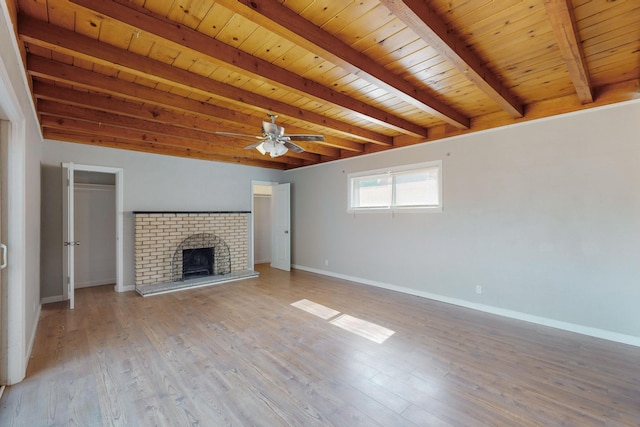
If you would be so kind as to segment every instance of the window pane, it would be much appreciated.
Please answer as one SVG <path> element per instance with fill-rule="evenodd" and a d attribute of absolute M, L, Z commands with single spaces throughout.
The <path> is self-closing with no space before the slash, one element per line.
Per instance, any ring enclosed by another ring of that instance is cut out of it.
<path fill-rule="evenodd" d="M 438 168 L 424 169 L 395 173 L 395 206 L 435 206 L 439 204 L 438 172 Z"/>
<path fill-rule="evenodd" d="M 392 195 L 391 176 L 387 174 L 373 175 L 353 179 L 353 207 L 383 207 L 390 206 Z"/>
<path fill-rule="evenodd" d="M 385 212 L 397 210 L 399 212 L 442 212 L 441 177 L 441 161 L 431 161 L 418 164 L 400 166 L 372 171 L 350 174 L 348 178 L 350 194 L 348 210 L 359 211 Z"/>

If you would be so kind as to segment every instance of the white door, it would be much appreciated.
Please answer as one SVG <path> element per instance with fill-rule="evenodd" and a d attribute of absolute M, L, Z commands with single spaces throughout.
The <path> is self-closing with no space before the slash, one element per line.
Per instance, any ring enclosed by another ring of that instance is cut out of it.
<path fill-rule="evenodd" d="M 273 208 L 272 211 L 272 255 L 271 267 L 277 268 L 286 271 L 290 271 L 291 262 L 290 237 L 290 184 L 286 183 L 273 186 L 272 203 Z"/>
<path fill-rule="evenodd" d="M 74 167 L 73 163 L 62 163 L 63 197 L 63 286 L 65 290 L 65 295 L 69 302 L 70 309 L 74 309 L 74 291 L 75 287 L 74 268 L 74 248 L 79 242 L 74 242 Z"/>

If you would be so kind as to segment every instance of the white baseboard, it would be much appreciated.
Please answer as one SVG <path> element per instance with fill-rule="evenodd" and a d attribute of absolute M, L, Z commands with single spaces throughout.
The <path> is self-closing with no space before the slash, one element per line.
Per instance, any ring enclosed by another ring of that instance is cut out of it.
<path fill-rule="evenodd" d="M 80 282 L 76 281 L 75 283 L 75 287 L 76 289 L 88 287 L 99 286 L 111 284 L 115 284 L 116 282 L 116 278 L 106 278 L 108 279 L 95 280 L 83 282 Z"/>
<path fill-rule="evenodd" d="M 60 295 L 56 296 L 53 296 L 41 298 L 40 303 L 41 305 L 51 303 L 64 301 L 67 299 L 63 296 L 65 295 Z"/>
<path fill-rule="evenodd" d="M 37 330 L 39 324 L 39 320 L 41 312 L 41 308 L 42 304 L 38 304 L 36 310 L 36 322 L 34 322 L 34 326 L 31 332 L 31 335 L 29 339 L 29 344 L 26 350 L 25 357 L 24 366 L 27 367 L 30 359 L 34 344 Z"/>
<path fill-rule="evenodd" d="M 640 337 L 633 336 L 577 324 L 570 323 L 510 310 L 448 297 L 421 291 L 414 289 L 357 277 L 351 276 L 294 264 L 293 268 L 345 280 L 386 289 L 447 303 L 497 315 L 555 328 L 598 338 L 630 345 L 640 347 Z"/>
<path fill-rule="evenodd" d="M 65 295 L 59 295 L 57 296 L 53 296 L 41 298 L 40 303 L 43 304 L 65 301 L 68 300 L 63 296 Z M 124 286 L 121 292 L 135 291 L 135 285 L 126 285 L 128 286 Z M 114 282 L 115 281 L 110 281 L 106 283 L 104 284 L 113 284 Z M 114 289 L 117 293 L 118 291 L 114 285 Z"/>

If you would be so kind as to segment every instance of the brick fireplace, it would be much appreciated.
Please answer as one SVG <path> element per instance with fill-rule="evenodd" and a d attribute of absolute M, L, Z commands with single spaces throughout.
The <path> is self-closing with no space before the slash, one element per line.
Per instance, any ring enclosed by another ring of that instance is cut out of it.
<path fill-rule="evenodd" d="M 163 289 L 179 287 L 183 287 L 179 282 L 189 281 L 190 277 L 182 276 L 187 254 L 203 249 L 199 253 L 206 254 L 210 248 L 212 254 L 218 245 L 218 262 L 225 256 L 225 267 L 218 273 L 223 276 L 248 271 L 248 235 L 250 212 L 242 211 L 233 212 L 134 212 L 135 224 L 135 285 L 138 292 L 145 294 L 140 290 L 159 286 Z"/>

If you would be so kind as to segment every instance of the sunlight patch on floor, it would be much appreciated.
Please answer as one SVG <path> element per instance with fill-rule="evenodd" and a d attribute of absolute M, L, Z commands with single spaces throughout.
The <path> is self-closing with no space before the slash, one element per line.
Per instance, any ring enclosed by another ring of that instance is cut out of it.
<path fill-rule="evenodd" d="M 387 340 L 391 336 L 396 332 L 371 322 L 354 317 L 346 314 L 342 314 L 338 311 L 306 299 L 303 299 L 292 303 L 290 305 L 312 314 L 325 320 L 329 320 L 330 323 L 345 330 L 380 344 Z"/>
<path fill-rule="evenodd" d="M 379 325 L 345 314 L 344 314 L 330 321 L 334 325 L 372 341 L 380 344 L 387 340 L 391 336 L 396 332 Z"/>
<path fill-rule="evenodd" d="M 330 308 L 306 299 L 302 299 L 302 300 L 291 303 L 291 305 L 323 319 L 327 320 L 341 313 Z"/>

